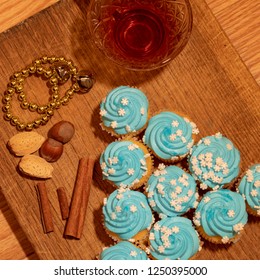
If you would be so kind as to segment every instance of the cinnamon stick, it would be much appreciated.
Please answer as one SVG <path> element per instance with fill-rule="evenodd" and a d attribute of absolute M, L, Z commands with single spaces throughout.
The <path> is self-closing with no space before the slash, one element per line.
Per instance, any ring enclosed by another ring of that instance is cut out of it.
<path fill-rule="evenodd" d="M 91 183 L 93 174 L 94 164 L 94 159 L 88 157 L 84 157 L 79 160 L 76 181 L 74 187 L 70 208 L 69 215 L 66 226 L 65 231 L 65 236 L 70 236 L 75 238 L 80 239 L 82 234 L 86 213 L 87 206 L 89 198 Z"/>
<path fill-rule="evenodd" d="M 63 220 L 66 220 L 68 218 L 69 214 L 69 208 L 66 192 L 64 187 L 59 187 L 57 190 L 58 199 L 60 207 L 61 215 Z"/>
<path fill-rule="evenodd" d="M 44 232 L 47 233 L 52 232 L 54 228 L 53 225 L 52 215 L 49 201 L 46 187 L 45 182 L 38 182 L 36 186 L 36 190 L 38 198 L 41 215 L 41 218 L 43 226 Z"/>

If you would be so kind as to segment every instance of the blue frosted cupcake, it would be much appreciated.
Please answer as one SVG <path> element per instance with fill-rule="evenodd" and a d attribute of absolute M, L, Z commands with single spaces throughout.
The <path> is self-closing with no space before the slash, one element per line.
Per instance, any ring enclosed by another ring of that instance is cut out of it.
<path fill-rule="evenodd" d="M 143 138 L 143 142 L 148 146 L 156 157 L 165 162 L 172 163 L 180 160 L 188 155 L 190 150 L 192 147 L 195 139 L 195 135 L 198 134 L 198 130 L 195 124 L 187 119 L 175 113 L 166 111 L 158 114 L 152 117 L 149 121 Z"/>
<path fill-rule="evenodd" d="M 234 242 L 238 240 L 243 230 L 248 218 L 245 202 L 243 198 L 239 193 L 231 191 L 227 189 L 219 189 L 221 190 L 207 192 L 202 198 L 197 207 L 193 221 L 200 235 L 210 242 L 218 244 Z"/>
<path fill-rule="evenodd" d="M 239 183 L 238 188 L 238 192 L 243 196 L 246 201 L 246 204 L 248 213 L 257 217 L 260 217 L 260 164 L 256 164 L 252 166 L 251 166 L 242 177 Z"/>
<path fill-rule="evenodd" d="M 117 137 L 127 136 L 125 135 L 131 136 L 136 135 L 143 131 L 147 125 L 148 118 L 149 112 L 149 105 L 148 100 L 144 93 L 138 89 L 127 86 L 121 86 L 112 90 L 102 102 L 100 106 L 101 125 L 103 129 L 107 131 L 111 134 Z"/>
<path fill-rule="evenodd" d="M 151 208 L 161 216 L 166 216 L 171 217 L 178 216 L 182 215 L 187 212 L 192 208 L 196 208 L 198 195 L 196 188 L 196 183 L 194 178 L 189 174 L 178 167 L 173 165 L 165 167 L 165 164 L 160 164 L 158 168 L 150 177 L 147 183 L 146 194 Z"/>
<path fill-rule="evenodd" d="M 233 143 L 228 139 L 219 133 L 212 136 L 208 136 L 200 140 L 192 149 L 191 154 L 188 159 L 189 168 L 195 179 L 199 181 L 201 189 L 206 189 L 210 188 L 215 190 L 221 188 L 225 185 L 229 184 L 238 176 L 240 168 L 240 155 L 239 151 L 235 148 Z"/>
<path fill-rule="evenodd" d="M 143 240 L 148 236 L 148 232 L 151 226 L 153 221 L 153 217 L 152 212 L 148 204 L 146 196 L 142 193 L 138 191 L 135 191 L 123 188 L 120 188 L 111 193 L 108 198 L 104 200 L 104 205 L 102 209 L 104 222 L 104 226 L 109 236 L 111 236 L 114 240 L 118 241 L 127 240 L 133 242 L 137 242 Z"/>
<path fill-rule="evenodd" d="M 104 249 L 101 253 L 99 259 L 102 260 L 148 260 L 148 258 L 145 252 L 131 243 L 127 241 L 121 241 L 115 245 L 105 248 Z"/>
<path fill-rule="evenodd" d="M 182 217 L 172 217 L 163 219 L 155 223 L 152 228 L 149 235 L 149 249 L 152 259 L 161 260 L 186 260 L 195 258 L 195 256 L 201 249 L 201 243 L 197 232 L 192 225 L 192 223 L 189 219 Z"/>
<path fill-rule="evenodd" d="M 148 179 L 152 172 L 153 168 L 153 161 L 151 157 L 147 148 L 140 142 L 134 139 L 130 138 L 119 141 L 116 141 L 109 144 L 101 155 L 100 160 L 100 164 L 102 171 L 103 179 L 109 181 L 113 186 L 117 188 L 119 187 L 135 189 L 143 185 Z"/>

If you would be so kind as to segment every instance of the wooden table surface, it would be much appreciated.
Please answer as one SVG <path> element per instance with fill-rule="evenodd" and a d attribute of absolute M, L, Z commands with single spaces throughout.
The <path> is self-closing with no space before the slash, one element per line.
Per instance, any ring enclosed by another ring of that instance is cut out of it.
<path fill-rule="evenodd" d="M 257 83 L 260 84 L 260 2 L 252 0 L 234 0 L 230 1 L 220 0 L 206 0 L 206 1 L 217 20 L 252 75 Z M 35 253 L 33 248 L 16 219 L 13 213 L 10 209 L 3 195 L 0 192 L 0 259 L 37 259 L 38 257 Z M 24 24 L 24 20 L 33 15 L 40 12 L 45 8 L 59 1 L 53 0 L 37 0 L 39 1 L 30 0 L 22 1 L 0 0 L 0 32 L 12 32 L 12 27 L 18 24 Z"/>

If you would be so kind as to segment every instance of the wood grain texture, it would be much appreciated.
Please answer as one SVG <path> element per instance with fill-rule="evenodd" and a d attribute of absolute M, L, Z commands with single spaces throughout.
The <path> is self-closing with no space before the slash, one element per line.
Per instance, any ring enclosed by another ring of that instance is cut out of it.
<path fill-rule="evenodd" d="M 8 205 L 6 200 L 0 191 L 0 229 L 1 227 L 0 236 L 0 242 L 1 246 L 0 253 L 0 259 L 37 259 L 37 255 L 34 252 L 34 250 L 31 244 L 28 240 L 20 225 L 18 223 L 13 213 Z"/>
<path fill-rule="evenodd" d="M 60 0 L 47 0 L 41 1 L 29 0 L 23 1 L 25 0 L 0 0 L 0 33 L 16 25 L 21 23 L 28 18 L 50 6 Z"/>
<path fill-rule="evenodd" d="M 3 162 L 0 169 L 2 190 L 27 236 L 34 246 L 39 257 L 45 259 L 72 259 L 76 258 L 91 259 L 101 250 L 102 246 L 111 244 L 111 240 L 106 236 L 100 223 L 101 205 L 103 198 L 111 192 L 100 178 L 100 171 L 96 167 L 87 215 L 87 220 L 82 241 L 62 239 L 64 224 L 61 220 L 56 192 L 56 188 L 62 185 L 71 194 L 76 174 L 78 159 L 87 154 L 92 154 L 98 159 L 99 154 L 113 138 L 101 131 L 98 124 L 98 106 L 100 101 L 111 88 L 123 84 L 130 84 L 141 88 L 146 92 L 153 110 L 164 109 L 167 102 L 169 109 L 185 112 L 201 129 L 201 137 L 220 131 L 232 139 L 241 151 L 242 159 L 242 172 L 250 163 L 259 161 L 258 137 L 259 133 L 259 89 L 215 20 L 205 3 L 198 0 L 193 2 L 194 26 L 192 37 L 187 47 L 177 59 L 164 69 L 147 73 L 133 73 L 116 67 L 106 60 L 100 62 L 100 55 L 90 43 L 84 24 L 87 5 L 86 1 L 63 1 L 28 20 L 22 25 L 0 35 L 0 43 L 2 47 L 0 53 L 0 74 L 1 80 L 0 91 L 4 91 L 8 78 L 11 74 L 47 51 L 71 58 L 81 68 L 95 69 L 97 83 L 89 95 L 75 97 L 68 106 L 58 111 L 49 125 L 37 130 L 44 135 L 53 123 L 66 118 L 76 125 L 76 135 L 70 145 L 66 146 L 66 152 L 59 162 L 55 163 L 55 173 L 53 179 L 47 182 L 51 189 L 50 193 L 53 212 L 55 216 L 55 234 L 44 235 L 39 220 L 39 211 L 34 190 L 35 181 L 29 180 L 14 172 L 19 159 L 11 157 L 4 144 L 16 131 L 1 119 L 1 151 Z M 259 244 L 259 221 L 250 218 L 245 234 L 238 243 L 231 246 L 213 246 L 206 243 L 199 259 L 260 259 L 259 248 L 253 244 Z M 34 80 L 29 86 L 30 98 L 46 102 L 46 95 L 43 84 L 36 84 Z M 33 252 L 31 247 L 25 252 Z M 7 253 L 5 258 L 13 258 Z M 3 203 L 2 210 L 7 207 Z M 30 92 L 42 93 L 35 95 Z"/>
<path fill-rule="evenodd" d="M 260 23 L 260 1 L 256 1 L 248 0 L 250 1 L 232 0 L 227 1 L 219 0 L 206 0 L 213 13 L 227 35 L 230 41 L 236 49 L 239 54 L 246 65 L 260 86 L 260 84 Z"/>

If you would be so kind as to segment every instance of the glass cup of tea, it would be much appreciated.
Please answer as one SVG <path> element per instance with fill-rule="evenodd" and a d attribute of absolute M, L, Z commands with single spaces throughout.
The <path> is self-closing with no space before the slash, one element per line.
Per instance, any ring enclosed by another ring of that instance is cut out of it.
<path fill-rule="evenodd" d="M 109 58 L 119 65 L 132 70 L 152 70 L 164 66 L 177 56 L 183 50 L 189 39 L 192 28 L 192 10 L 188 0 L 91 0 L 88 13 L 88 23 L 91 36 L 98 48 Z"/>

